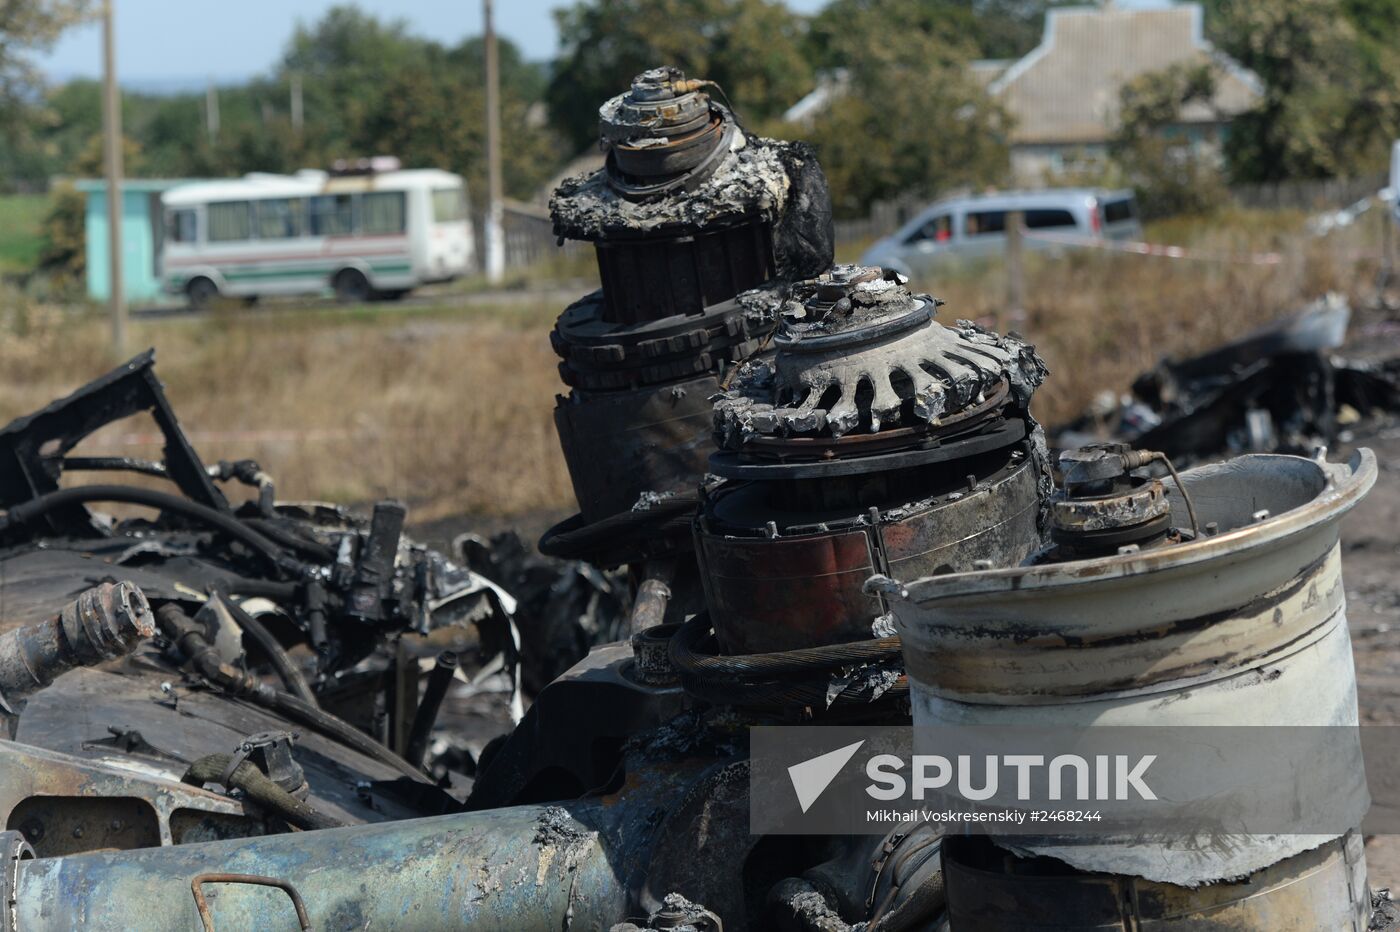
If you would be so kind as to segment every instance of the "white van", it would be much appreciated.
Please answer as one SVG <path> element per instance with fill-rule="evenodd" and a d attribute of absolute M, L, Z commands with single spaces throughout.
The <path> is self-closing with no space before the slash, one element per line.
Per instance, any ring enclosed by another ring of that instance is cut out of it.
<path fill-rule="evenodd" d="M 1079 237 L 1127 240 L 1141 238 L 1142 232 L 1133 192 L 1084 189 L 1047 189 L 954 197 L 936 202 L 919 213 L 894 234 L 874 243 L 861 258 L 861 264 L 887 267 L 914 278 L 952 259 L 994 257 L 1005 253 L 1007 213 L 1018 211 L 1023 215 L 1026 250 L 1062 249 L 1068 240 Z"/>
<path fill-rule="evenodd" d="M 165 291 L 185 295 L 191 306 L 200 308 L 219 295 L 253 299 L 262 295 L 317 294 L 330 289 L 344 303 L 397 297 L 422 284 L 453 279 L 471 270 L 474 250 L 465 186 L 461 176 L 436 169 L 398 170 L 361 170 L 340 174 L 306 169 L 292 176 L 255 173 L 240 179 L 191 183 L 170 189 L 162 195 L 165 218 L 160 267 Z"/>

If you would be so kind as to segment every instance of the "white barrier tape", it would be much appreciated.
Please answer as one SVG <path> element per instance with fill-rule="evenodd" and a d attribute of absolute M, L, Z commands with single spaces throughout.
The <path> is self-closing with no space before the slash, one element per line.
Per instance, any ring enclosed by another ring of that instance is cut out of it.
<path fill-rule="evenodd" d="M 1023 237 L 1074 247 L 1097 249 L 1128 254 L 1161 257 L 1165 258 L 1254 265 L 1279 265 L 1283 260 L 1282 255 L 1274 252 L 1239 255 L 1225 255 L 1177 246 L 1135 241 L 1105 239 L 1077 234 L 1061 234 L 1024 231 Z"/>
<path fill-rule="evenodd" d="M 282 430 L 214 431 L 186 431 L 186 438 L 194 445 L 212 443 L 238 442 L 243 443 L 304 442 L 308 440 L 339 440 L 380 435 L 379 431 L 367 430 L 322 429 L 299 430 Z M 83 452 L 135 446 L 157 446 L 165 444 L 165 437 L 159 432 L 138 432 L 97 439 L 83 444 Z"/>

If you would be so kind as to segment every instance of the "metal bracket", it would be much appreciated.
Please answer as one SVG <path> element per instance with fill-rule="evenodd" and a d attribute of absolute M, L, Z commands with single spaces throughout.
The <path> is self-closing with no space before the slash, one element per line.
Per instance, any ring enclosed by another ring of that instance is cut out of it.
<path fill-rule="evenodd" d="M 299 894 L 290 882 L 266 876 L 228 873 L 205 873 L 194 877 L 191 882 L 191 888 L 205 932 L 215 932 L 215 926 L 202 887 L 207 883 L 245 884 L 274 887 L 283 890 L 291 900 L 296 913 L 300 930 L 310 930 L 311 926 L 304 902 Z"/>

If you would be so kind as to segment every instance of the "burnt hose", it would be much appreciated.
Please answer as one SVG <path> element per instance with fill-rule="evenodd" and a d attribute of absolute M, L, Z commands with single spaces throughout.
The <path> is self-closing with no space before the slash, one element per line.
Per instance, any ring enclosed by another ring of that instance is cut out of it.
<path fill-rule="evenodd" d="M 430 674 L 423 698 L 418 707 L 413 721 L 405 754 L 405 759 L 415 766 L 422 766 L 431 732 L 439 713 L 441 705 L 452 682 L 458 666 L 457 655 L 451 651 L 445 651 L 438 656 L 435 666 Z"/>
<path fill-rule="evenodd" d="M 281 644 L 262 622 L 253 617 L 239 604 L 231 600 L 222 600 L 242 629 L 253 639 L 268 657 L 271 664 L 288 691 L 319 709 L 319 703 L 301 671 Z"/>
<path fill-rule="evenodd" d="M 139 588 L 129 582 L 109 583 L 86 590 L 53 617 L 41 622 L 12 629 L 0 636 L 0 706 L 22 699 L 46 687 L 58 676 L 78 666 L 91 666 L 121 657 L 154 632 L 155 626 L 146 598 Z"/>
<path fill-rule="evenodd" d="M 430 782 L 422 772 L 386 747 L 344 721 L 290 694 L 275 690 L 251 675 L 244 674 L 222 661 L 204 636 L 200 627 L 175 603 L 167 603 L 154 613 L 160 628 L 189 660 L 202 677 L 223 691 L 279 712 L 288 718 L 419 781 Z"/>
<path fill-rule="evenodd" d="M 311 830 L 340 827 L 343 823 L 317 810 L 285 790 L 249 761 L 242 761 L 228 777 L 228 789 L 241 789 L 247 798 L 297 828 Z M 220 782 L 232 759 L 230 754 L 211 754 L 193 762 L 181 779 L 184 783 L 199 787 Z"/>
<path fill-rule="evenodd" d="M 886 703 L 908 700 L 909 692 L 907 677 L 902 673 L 900 639 L 893 637 L 777 652 L 739 655 L 721 655 L 710 633 L 709 615 L 703 612 L 683 624 L 670 640 L 670 661 L 687 693 L 714 704 L 782 710 L 868 707 L 877 700 Z M 881 668 L 889 685 L 875 693 L 856 684 L 831 695 L 832 683 L 855 668 Z"/>
<path fill-rule="evenodd" d="M 228 514 L 179 496 L 155 490 L 119 485 L 89 485 L 60 490 L 42 495 L 11 507 L 0 520 L 0 534 L 16 527 L 27 525 L 51 511 L 67 506 L 97 502 L 119 502 L 140 505 L 178 513 L 201 522 L 224 533 L 260 555 L 279 571 L 296 576 L 305 576 L 309 568 L 262 535 Z"/>

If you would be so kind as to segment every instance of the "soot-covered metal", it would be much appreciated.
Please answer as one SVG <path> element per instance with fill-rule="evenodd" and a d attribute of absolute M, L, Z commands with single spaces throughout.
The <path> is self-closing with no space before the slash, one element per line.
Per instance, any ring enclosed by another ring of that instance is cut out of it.
<path fill-rule="evenodd" d="M 0 433 L 0 695 L 11 740 L 0 744 L 0 930 L 266 928 L 782 930 L 786 932 L 1163 928 L 1275 930 L 1282 914 L 1361 932 L 1373 904 L 1355 831 L 1308 841 L 1210 836 L 1184 849 L 1120 839 L 945 837 L 931 822 L 876 836 L 763 836 L 750 831 L 749 727 L 779 724 L 1082 724 L 1193 716 L 1245 725 L 1285 709 L 1301 723 L 1356 715 L 1336 526 L 1375 480 L 1368 451 L 1346 466 L 1296 456 L 1249 457 L 1177 474 L 1166 453 L 1107 443 L 1063 453 L 1059 489 L 1031 398 L 1049 372 L 1028 342 L 940 312 L 940 302 L 884 270 L 832 265 L 830 206 L 821 170 L 808 147 L 750 135 L 704 80 L 656 67 L 599 109 L 605 168 L 562 185 L 551 204 L 557 234 L 595 243 L 603 287 L 565 310 L 551 336 L 565 386 L 554 415 L 581 512 L 545 534 L 539 549 L 571 564 L 528 555 L 516 539 L 459 539 L 454 559 L 411 541 L 402 504 L 381 501 L 366 518 L 333 506 L 279 502 L 271 475 L 251 460 L 205 465 L 184 436 L 147 354 Z M 85 438 L 114 419 L 153 415 L 166 441 L 162 461 L 75 455 Z M 497 705 L 505 726 L 483 746 L 438 720 L 466 692 Z M 139 474 L 139 482 L 75 483 L 91 470 Z M 154 518 L 117 517 L 98 508 L 110 503 L 156 509 Z M 229 482 L 248 486 L 248 500 L 230 505 Z M 1265 663 L 1279 675 L 1238 680 Z M 1395 911 L 1379 896 L 1377 924 Z"/>

